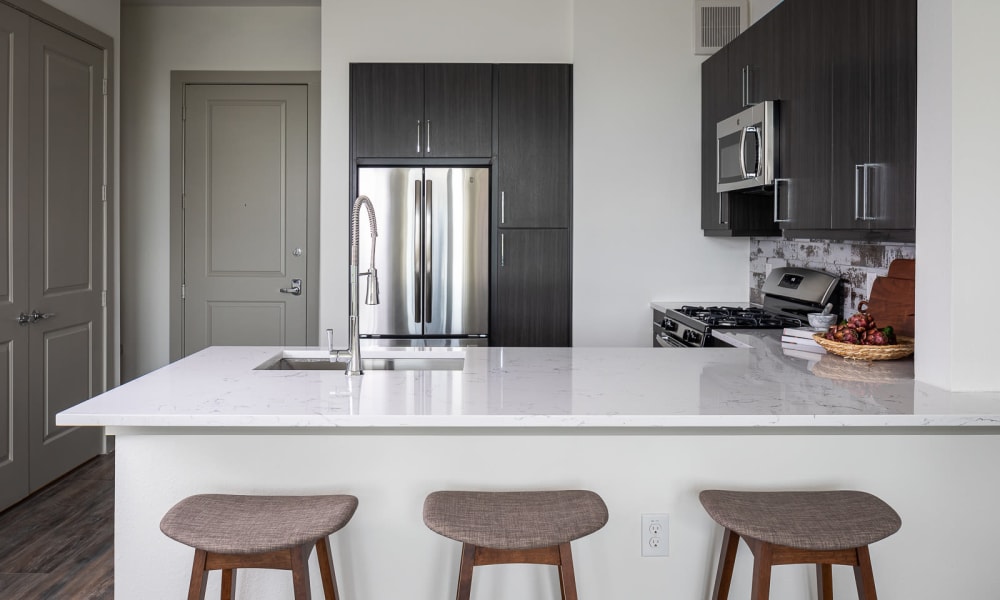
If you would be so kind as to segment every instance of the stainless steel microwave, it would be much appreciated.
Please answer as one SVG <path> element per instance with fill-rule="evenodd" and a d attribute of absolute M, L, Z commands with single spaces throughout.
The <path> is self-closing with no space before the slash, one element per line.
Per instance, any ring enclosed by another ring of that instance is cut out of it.
<path fill-rule="evenodd" d="M 743 189 L 770 186 L 774 184 L 776 145 L 775 107 L 773 101 L 765 101 L 754 105 L 731 117 L 719 122 L 717 126 L 717 193 Z"/>

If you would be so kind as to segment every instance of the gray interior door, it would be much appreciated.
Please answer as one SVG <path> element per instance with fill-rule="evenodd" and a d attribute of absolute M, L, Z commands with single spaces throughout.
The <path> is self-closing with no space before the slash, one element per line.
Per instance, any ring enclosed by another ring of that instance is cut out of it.
<path fill-rule="evenodd" d="M 184 162 L 184 355 L 215 345 L 306 345 L 307 297 L 305 287 L 316 283 L 307 281 L 307 126 L 307 85 L 217 85 L 191 84 L 184 86 Z M 292 293 L 295 279 L 301 282 L 301 294 Z"/>
<path fill-rule="evenodd" d="M 28 231 L 22 224 L 28 222 L 27 170 L 27 155 L 23 152 L 12 151 L 12 148 L 23 148 L 27 140 L 27 121 L 22 117 L 27 113 L 28 73 L 24 58 L 27 49 L 28 17 L 0 3 L 0 81 L 0 138 L 6 142 L 0 146 L 0 205 L 0 326 L 0 510 L 29 494 L 28 427 L 28 325 L 18 323 L 19 316 L 29 309 L 28 286 Z"/>
<path fill-rule="evenodd" d="M 105 205 L 101 197 L 104 183 L 104 51 L 33 19 L 30 28 L 30 56 L 29 229 L 29 294 L 31 310 L 39 315 L 29 327 L 31 408 L 30 413 L 30 475 L 32 491 L 101 451 L 103 430 L 92 427 L 56 427 L 54 415 L 104 390 L 105 311 L 103 307 L 104 273 Z"/>

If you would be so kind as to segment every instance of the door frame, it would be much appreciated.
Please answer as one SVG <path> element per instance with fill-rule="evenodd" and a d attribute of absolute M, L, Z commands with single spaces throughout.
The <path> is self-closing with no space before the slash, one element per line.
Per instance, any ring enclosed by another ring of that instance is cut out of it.
<path fill-rule="evenodd" d="M 184 127 L 182 117 L 184 87 L 189 84 L 246 85 L 307 85 L 307 222 L 306 319 L 306 345 L 318 345 L 320 249 L 319 242 L 320 168 L 320 71 L 172 71 L 170 98 L 170 243 L 169 358 L 172 362 L 184 357 L 184 302 L 182 295 L 185 265 L 184 248 L 184 221 L 182 199 L 184 180 Z"/>

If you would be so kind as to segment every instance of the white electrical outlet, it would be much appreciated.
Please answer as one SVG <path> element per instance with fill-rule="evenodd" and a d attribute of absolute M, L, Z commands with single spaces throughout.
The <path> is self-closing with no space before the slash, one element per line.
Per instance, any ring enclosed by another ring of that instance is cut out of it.
<path fill-rule="evenodd" d="M 669 515 L 665 513 L 647 513 L 641 515 L 641 556 L 648 557 L 669 556 Z"/>

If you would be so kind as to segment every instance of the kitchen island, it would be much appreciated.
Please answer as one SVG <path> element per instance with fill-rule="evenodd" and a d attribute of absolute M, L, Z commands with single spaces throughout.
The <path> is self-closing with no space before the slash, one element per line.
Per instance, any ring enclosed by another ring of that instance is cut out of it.
<path fill-rule="evenodd" d="M 773 333 L 735 333 L 750 349 L 565 348 L 371 349 L 365 355 L 403 369 L 407 359 L 462 359 L 461 370 L 370 370 L 356 379 L 335 371 L 254 370 L 282 356 L 307 357 L 316 349 L 210 348 L 59 414 L 59 425 L 103 425 L 116 437 L 116 598 L 177 598 L 186 590 L 193 551 L 161 535 L 157 522 L 173 503 L 193 493 L 301 494 L 352 493 L 361 501 L 353 521 L 331 539 L 342 595 L 350 599 L 443 598 L 453 596 L 460 546 L 429 531 L 421 520 L 422 499 L 434 489 L 593 489 L 607 501 L 611 518 L 606 528 L 574 544 L 578 583 L 584 598 L 708 598 L 721 534 L 698 503 L 697 492 L 706 488 L 769 489 L 863 489 L 884 498 L 903 516 L 903 530 L 871 548 L 880 597 L 916 599 L 991 597 L 1000 579 L 991 561 L 997 529 L 991 518 L 1000 486 L 989 465 L 1000 452 L 1000 393 L 956 394 L 913 382 L 911 360 L 855 364 L 830 356 L 811 361 L 785 356 Z M 478 600 L 557 597 L 555 570 L 533 566 L 502 566 L 476 570 L 474 597 Z M 640 558 L 640 514 L 669 513 L 669 558 Z M 241 576 L 239 598 L 291 598 L 290 578 L 284 573 L 258 571 Z M 776 600 L 812 598 L 813 569 L 790 565 L 774 571 L 771 595 Z M 749 593 L 749 554 L 744 547 L 737 560 L 733 597 Z M 836 588 L 854 588 L 850 568 L 834 568 Z M 318 589 L 318 571 L 313 563 L 314 589 Z"/>

